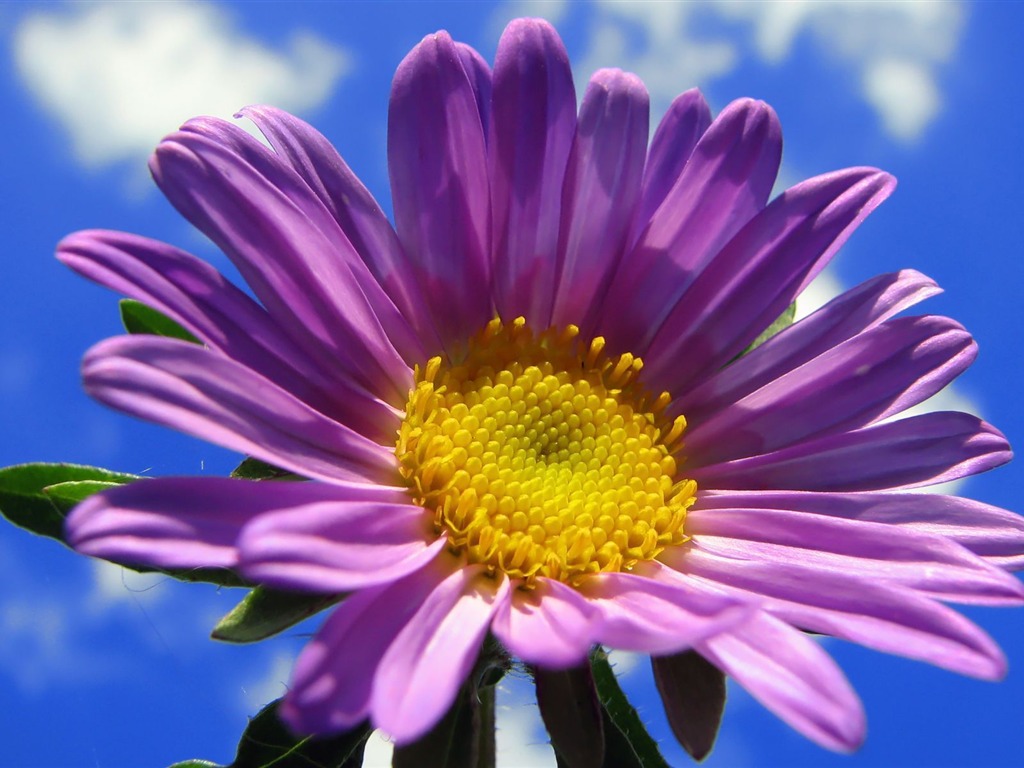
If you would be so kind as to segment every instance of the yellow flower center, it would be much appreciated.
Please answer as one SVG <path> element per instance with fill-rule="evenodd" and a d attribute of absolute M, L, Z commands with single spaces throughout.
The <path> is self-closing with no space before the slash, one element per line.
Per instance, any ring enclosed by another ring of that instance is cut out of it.
<path fill-rule="evenodd" d="M 469 341 L 463 360 L 452 365 L 435 356 L 417 370 L 395 449 L 400 469 L 416 502 L 433 513 L 438 534 L 446 531 L 453 550 L 465 553 L 469 561 L 532 583 L 538 575 L 577 585 L 586 573 L 629 570 L 639 561 L 654 559 L 665 547 L 685 542 L 684 521 L 697 489 L 694 481 L 677 478 L 677 456 L 686 422 L 681 416 L 672 421 L 661 415 L 670 398 L 667 392 L 652 399 L 636 380 L 643 362 L 629 353 L 611 357 L 605 354 L 603 337 L 584 344 L 575 325 L 534 334 L 521 317 L 506 325 L 495 319 Z"/>

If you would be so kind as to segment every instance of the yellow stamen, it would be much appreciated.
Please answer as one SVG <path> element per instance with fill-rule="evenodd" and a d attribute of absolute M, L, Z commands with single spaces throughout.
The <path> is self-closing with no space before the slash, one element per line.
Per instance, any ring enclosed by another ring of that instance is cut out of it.
<path fill-rule="evenodd" d="M 468 560 L 530 583 L 540 575 L 577 585 L 586 574 L 631 569 L 637 562 L 655 558 L 665 547 L 683 543 L 686 511 L 695 500 L 696 483 L 677 476 L 677 460 L 686 423 L 682 416 L 670 420 L 661 415 L 671 399 L 667 392 L 652 398 L 637 380 L 643 361 L 629 353 L 608 357 L 603 337 L 582 343 L 577 327 L 549 328 L 536 336 L 521 317 L 506 325 L 495 319 L 468 342 L 464 359 L 456 365 L 435 357 L 418 367 L 395 449 L 401 471 L 416 502 L 433 513 L 437 533 L 446 532 L 453 549 L 466 554 Z"/>

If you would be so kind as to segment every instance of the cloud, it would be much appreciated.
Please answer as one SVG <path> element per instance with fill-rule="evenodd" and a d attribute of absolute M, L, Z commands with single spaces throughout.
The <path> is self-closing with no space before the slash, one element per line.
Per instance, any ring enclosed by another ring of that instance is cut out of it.
<path fill-rule="evenodd" d="M 25 16 L 14 32 L 14 56 L 21 78 L 43 108 L 69 132 L 75 158 L 86 168 L 98 168 L 126 160 L 144 159 L 162 136 L 190 117 L 203 113 L 228 117 L 245 104 L 266 102 L 300 113 L 324 102 L 351 65 L 351 55 L 307 31 L 293 31 L 284 50 L 274 50 L 236 30 L 227 14 L 213 5 L 197 2 L 156 3 L 105 3 L 71 6 L 60 11 L 35 13 Z"/>

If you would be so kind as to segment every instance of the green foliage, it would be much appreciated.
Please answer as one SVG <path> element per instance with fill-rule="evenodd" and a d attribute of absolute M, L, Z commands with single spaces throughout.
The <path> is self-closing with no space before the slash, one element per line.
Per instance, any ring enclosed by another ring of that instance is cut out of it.
<path fill-rule="evenodd" d="M 235 643 L 252 643 L 268 638 L 312 616 L 342 599 L 342 595 L 315 595 L 283 591 L 257 586 L 248 593 L 231 611 L 220 620 L 211 633 L 213 639 Z"/>
<path fill-rule="evenodd" d="M 747 354 L 783 330 L 792 325 L 795 319 L 796 311 L 796 303 L 794 300 L 784 311 L 770 326 L 761 333 L 741 355 Z"/>
<path fill-rule="evenodd" d="M 144 334 L 162 336 L 179 339 L 194 343 L 201 343 L 196 337 L 172 319 L 143 303 L 130 299 L 124 299 L 119 302 L 119 308 L 122 322 L 126 330 L 131 334 Z"/>
<path fill-rule="evenodd" d="M 229 474 L 233 478 L 261 481 L 268 480 L 301 480 L 305 479 L 298 475 L 255 458 L 247 457 Z"/>

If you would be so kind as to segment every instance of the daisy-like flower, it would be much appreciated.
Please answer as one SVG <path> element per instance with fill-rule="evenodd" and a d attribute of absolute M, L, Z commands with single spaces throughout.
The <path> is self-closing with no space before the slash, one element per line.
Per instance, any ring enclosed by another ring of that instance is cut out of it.
<path fill-rule="evenodd" d="M 119 337 L 97 344 L 83 361 L 85 387 L 100 402 L 271 463 L 310 482 L 264 482 L 212 477 L 148 479 L 92 496 L 69 515 L 66 534 L 79 551 L 116 561 L 167 568 L 226 567 L 270 587 L 328 594 L 347 593 L 300 656 L 280 714 L 299 733 L 327 734 L 369 720 L 401 745 L 423 736 L 450 708 L 489 631 L 516 658 L 545 671 L 582 665 L 594 644 L 650 654 L 667 702 L 679 651 L 694 649 L 803 734 L 832 749 L 853 749 L 865 733 L 861 704 L 835 663 L 805 631 L 827 634 L 985 679 L 1003 676 L 1006 662 L 991 638 L 944 603 L 1020 604 L 1022 585 L 1003 569 L 1024 566 L 1024 529 L 1016 515 L 964 498 L 903 492 L 989 470 L 1012 456 L 1001 433 L 972 415 L 949 412 L 890 419 L 942 389 L 973 361 L 976 343 L 958 323 L 941 316 L 894 317 L 939 289 L 913 270 L 884 275 L 860 285 L 743 355 L 800 294 L 854 229 L 893 189 L 894 179 L 875 168 L 849 168 L 802 182 L 768 202 L 780 162 L 781 133 L 774 111 L 757 100 L 734 101 L 714 120 L 697 90 L 674 101 L 648 146 L 648 95 L 638 77 L 610 68 L 592 76 L 578 111 L 567 54 L 555 31 L 542 20 L 517 20 L 502 35 L 494 66 L 443 32 L 426 37 L 398 67 L 389 104 L 388 149 L 395 227 L 324 137 L 296 118 L 267 106 L 244 109 L 273 149 L 228 122 L 195 118 L 160 143 L 150 164 L 156 182 L 177 209 L 231 257 L 256 299 L 192 256 L 160 242 L 113 231 L 80 231 L 59 244 L 59 259 L 87 277 L 148 304 L 185 326 L 202 344 L 152 336 Z"/>

